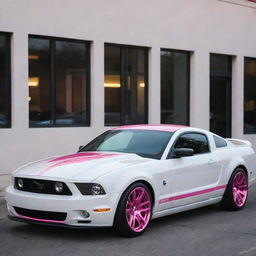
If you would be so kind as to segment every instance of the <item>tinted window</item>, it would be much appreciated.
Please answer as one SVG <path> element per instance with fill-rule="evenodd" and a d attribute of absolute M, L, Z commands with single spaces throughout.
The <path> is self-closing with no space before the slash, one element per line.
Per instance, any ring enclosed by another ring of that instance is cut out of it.
<path fill-rule="evenodd" d="M 89 44 L 83 41 L 49 38 L 30 36 L 29 39 L 29 101 L 29 114 L 30 126 L 89 126 Z"/>
<path fill-rule="evenodd" d="M 29 57 L 28 55 L 29 63 L 29 79 L 28 83 L 29 89 L 29 109 L 30 125 L 41 125 L 39 126 L 48 125 L 51 123 L 51 94 L 50 59 L 50 40 L 47 39 L 31 38 L 29 40 Z"/>
<path fill-rule="evenodd" d="M 189 125 L 189 94 L 190 72 L 190 53 L 183 51 L 165 50 L 161 50 L 161 123 L 168 124 L 178 124 Z"/>
<path fill-rule="evenodd" d="M 11 127 L 11 110 L 10 112 L 11 104 L 11 93 L 10 72 L 10 35 L 6 33 L 0 33 L 0 128 L 2 127 L 7 128 Z"/>
<path fill-rule="evenodd" d="M 111 125 L 109 126 L 124 124 L 128 124 L 147 123 L 147 62 L 148 54 L 146 48 L 115 45 L 111 45 L 105 44 L 105 77 L 104 81 L 105 97 L 105 125 Z"/>
<path fill-rule="evenodd" d="M 215 143 L 215 144 L 217 148 L 226 147 L 227 146 L 227 142 L 223 139 L 219 137 L 215 136 L 213 136 Z"/>
<path fill-rule="evenodd" d="M 208 141 L 205 135 L 197 133 L 188 133 L 180 136 L 175 144 L 174 148 L 190 148 L 194 150 L 194 154 L 206 153 L 209 152 L 209 148 Z"/>
<path fill-rule="evenodd" d="M 104 133 L 95 139 L 79 151 L 106 151 L 117 152 L 134 153 L 144 157 L 152 158 L 156 159 L 160 159 L 164 151 L 166 146 L 170 139 L 173 133 L 160 131 L 140 130 L 132 130 L 114 130 L 108 131 Z"/>
<path fill-rule="evenodd" d="M 210 57 L 210 131 L 221 136 L 226 138 L 231 136 L 231 98 L 232 84 L 232 56 L 227 55 L 215 54 L 211 54 Z"/>
<path fill-rule="evenodd" d="M 245 58 L 244 63 L 244 133 L 247 134 L 252 133 L 256 133 L 256 58 Z"/>

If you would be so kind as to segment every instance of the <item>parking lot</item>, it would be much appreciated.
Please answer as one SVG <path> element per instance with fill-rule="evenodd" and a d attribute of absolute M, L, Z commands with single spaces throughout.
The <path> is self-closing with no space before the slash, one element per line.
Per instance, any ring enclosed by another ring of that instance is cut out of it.
<path fill-rule="evenodd" d="M 114 235 L 110 229 L 96 229 L 78 230 L 48 227 L 35 225 L 31 225 L 9 221 L 6 216 L 5 205 L 4 200 L 0 200 L 0 256 L 20 255 L 25 256 L 34 255 L 38 256 L 45 255 L 91 255 L 135 256 L 150 255 L 154 256 L 161 255 L 204 255 L 256 255 L 256 186 L 254 185 L 251 189 L 246 207 L 242 211 L 236 212 L 227 212 L 220 209 L 218 205 L 211 206 L 154 220 L 144 235 L 136 238 L 121 238 Z"/>

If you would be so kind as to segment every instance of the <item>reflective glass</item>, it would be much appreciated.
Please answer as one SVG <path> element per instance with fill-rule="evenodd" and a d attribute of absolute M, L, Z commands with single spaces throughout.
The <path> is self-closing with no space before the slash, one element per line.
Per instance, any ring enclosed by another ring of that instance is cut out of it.
<path fill-rule="evenodd" d="M 244 63 L 244 132 L 245 134 L 252 133 L 256 133 L 256 58 L 245 58 Z"/>
<path fill-rule="evenodd" d="M 29 39 L 29 79 L 28 83 L 29 87 L 29 115 L 31 127 L 40 126 L 85 126 L 89 124 L 89 96 L 87 91 L 89 87 L 89 44 L 75 40 L 66 40 L 31 36 Z"/>
<path fill-rule="evenodd" d="M 86 45 L 83 43 L 60 41 L 56 41 L 55 50 L 55 67 L 56 73 L 55 77 L 56 85 L 56 113 L 55 113 L 57 125 L 68 125 L 81 124 L 86 123 L 86 55 Z"/>
<path fill-rule="evenodd" d="M 29 54 L 28 58 L 29 62 L 29 76 L 28 80 L 29 92 L 29 99 L 28 97 L 29 105 L 29 120 L 31 126 L 37 125 L 42 126 L 48 126 L 52 124 L 51 115 L 51 94 L 50 71 L 50 41 L 47 39 L 29 38 Z"/>
<path fill-rule="evenodd" d="M 166 124 L 178 124 L 189 125 L 189 92 L 190 74 L 189 70 L 190 53 L 186 52 L 167 50 L 161 50 L 161 123 Z"/>
<path fill-rule="evenodd" d="M 232 76 L 232 56 L 227 55 L 215 54 L 211 54 L 210 57 L 210 118 L 210 131 L 219 135 L 226 138 L 231 136 L 231 98 Z M 219 68 L 217 69 L 218 64 L 219 64 Z"/>
<path fill-rule="evenodd" d="M 147 73 L 145 72 L 147 63 L 147 50 L 144 48 L 123 46 L 111 45 L 105 45 L 105 80 L 104 84 L 105 90 L 105 125 L 135 124 L 138 123 L 147 123 L 147 118 L 146 107 L 147 103 L 146 99 L 147 87 Z"/>
<path fill-rule="evenodd" d="M 10 38 L 9 34 L 1 33 L 0 34 L 0 127 L 9 128 L 11 125 L 11 114 L 10 110 L 11 100 L 11 96 L 10 69 Z"/>
<path fill-rule="evenodd" d="M 105 125 L 120 125 L 121 121 L 121 51 L 119 47 L 105 46 L 105 76 L 104 81 L 105 103 Z"/>

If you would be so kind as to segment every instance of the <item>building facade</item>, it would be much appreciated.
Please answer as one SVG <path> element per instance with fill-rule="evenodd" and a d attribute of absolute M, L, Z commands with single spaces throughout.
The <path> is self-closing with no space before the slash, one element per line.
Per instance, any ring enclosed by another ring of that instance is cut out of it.
<path fill-rule="evenodd" d="M 98 0 L 48 0 L 42 1 L 16 0 L 10 1 L 0 0 L 0 173 L 7 173 L 25 163 L 50 156 L 73 152 L 109 127 L 125 124 L 148 123 L 152 124 L 167 123 L 184 124 L 211 130 L 222 136 L 248 139 L 256 146 L 256 1 L 238 0 L 159 0 L 139 0 L 135 1 L 119 0 L 102 1 Z"/>

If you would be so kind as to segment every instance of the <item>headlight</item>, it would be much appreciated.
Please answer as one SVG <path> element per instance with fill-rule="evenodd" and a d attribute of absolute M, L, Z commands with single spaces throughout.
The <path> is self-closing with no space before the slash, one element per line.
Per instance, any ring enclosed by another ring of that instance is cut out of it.
<path fill-rule="evenodd" d="M 75 183 L 75 184 L 81 193 L 81 194 L 86 195 L 101 195 L 106 194 L 105 191 L 101 185 L 97 183 Z"/>

